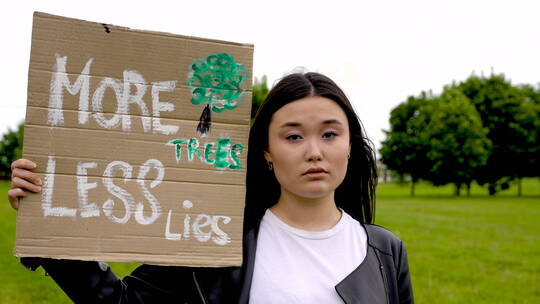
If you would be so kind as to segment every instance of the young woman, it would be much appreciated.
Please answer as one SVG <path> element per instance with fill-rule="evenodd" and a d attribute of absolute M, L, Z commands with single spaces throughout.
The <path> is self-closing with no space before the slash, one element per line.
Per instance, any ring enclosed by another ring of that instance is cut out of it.
<path fill-rule="evenodd" d="M 414 303 L 405 248 L 401 241 L 388 231 L 372 224 L 374 219 L 376 174 L 374 153 L 362 129 L 361 124 L 345 94 L 331 79 L 317 73 L 287 75 L 271 90 L 260 110 L 251 129 L 248 155 L 247 190 L 244 220 L 243 263 L 242 267 L 212 268 L 174 267 L 142 265 L 130 275 L 120 280 L 105 263 L 38 258 L 23 258 L 22 263 L 33 270 L 41 265 L 75 303 L 379 303 Z M 18 209 L 19 197 L 24 197 L 28 191 L 39 192 L 39 177 L 30 171 L 36 166 L 32 161 L 22 159 L 13 162 L 12 189 L 7 193 L 13 208 Z"/>

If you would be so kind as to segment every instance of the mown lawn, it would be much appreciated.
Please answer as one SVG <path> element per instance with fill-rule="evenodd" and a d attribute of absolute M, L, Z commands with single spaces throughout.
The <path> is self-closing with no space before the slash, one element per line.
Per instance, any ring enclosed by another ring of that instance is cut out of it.
<path fill-rule="evenodd" d="M 523 197 L 516 197 L 517 190 L 513 187 L 493 197 L 485 196 L 485 190 L 473 187 L 471 197 L 452 197 L 452 187 L 435 188 L 422 183 L 416 187 L 416 197 L 409 197 L 409 185 L 381 184 L 378 191 L 376 223 L 388 228 L 402 238 L 407 246 L 415 295 L 416 303 L 540 303 L 540 180 L 530 179 L 523 183 Z M 15 213 L 7 202 L 6 194 L 8 183 L 0 182 L 0 239 L 0 303 L 71 303 L 67 297 L 41 269 L 35 273 L 24 269 L 12 255 L 15 232 Z M 130 272 L 137 265 L 115 263 L 111 266 L 120 277 Z"/>
<path fill-rule="evenodd" d="M 394 184 L 382 184 L 379 190 L 376 223 L 386 227 L 395 232 L 407 245 L 415 296 L 418 303 L 540 303 L 540 195 L 540 182 L 536 179 L 530 179 L 524 184 L 523 193 L 527 195 L 521 198 L 515 197 L 516 189 L 512 188 L 494 197 L 485 196 L 485 190 L 473 189 L 471 197 L 452 197 L 452 188 L 438 189 L 421 184 L 417 189 L 417 196 L 413 198 L 402 193 L 409 193 L 409 186 L 402 186 Z"/>

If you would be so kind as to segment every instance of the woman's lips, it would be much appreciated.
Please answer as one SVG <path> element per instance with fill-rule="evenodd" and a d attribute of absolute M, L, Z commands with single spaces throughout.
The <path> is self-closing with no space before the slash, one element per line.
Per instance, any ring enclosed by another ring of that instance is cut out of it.
<path fill-rule="evenodd" d="M 311 178 L 321 178 L 327 175 L 328 173 L 327 171 L 321 168 L 312 168 L 303 173 L 303 177 L 304 176 Z"/>

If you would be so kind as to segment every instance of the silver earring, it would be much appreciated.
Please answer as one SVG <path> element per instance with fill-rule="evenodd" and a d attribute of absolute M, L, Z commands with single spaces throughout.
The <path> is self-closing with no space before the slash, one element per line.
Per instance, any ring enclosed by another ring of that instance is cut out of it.
<path fill-rule="evenodd" d="M 268 161 L 267 162 L 268 166 L 268 170 L 271 171 L 273 170 L 273 166 L 272 162 Z"/>

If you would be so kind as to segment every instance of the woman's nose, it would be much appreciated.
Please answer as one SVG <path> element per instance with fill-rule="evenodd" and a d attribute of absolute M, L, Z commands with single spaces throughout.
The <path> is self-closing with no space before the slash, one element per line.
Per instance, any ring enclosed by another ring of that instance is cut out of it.
<path fill-rule="evenodd" d="M 309 140 L 308 143 L 307 147 L 306 156 L 307 161 L 318 161 L 322 160 L 322 153 L 321 148 L 318 141 L 316 140 Z"/>

